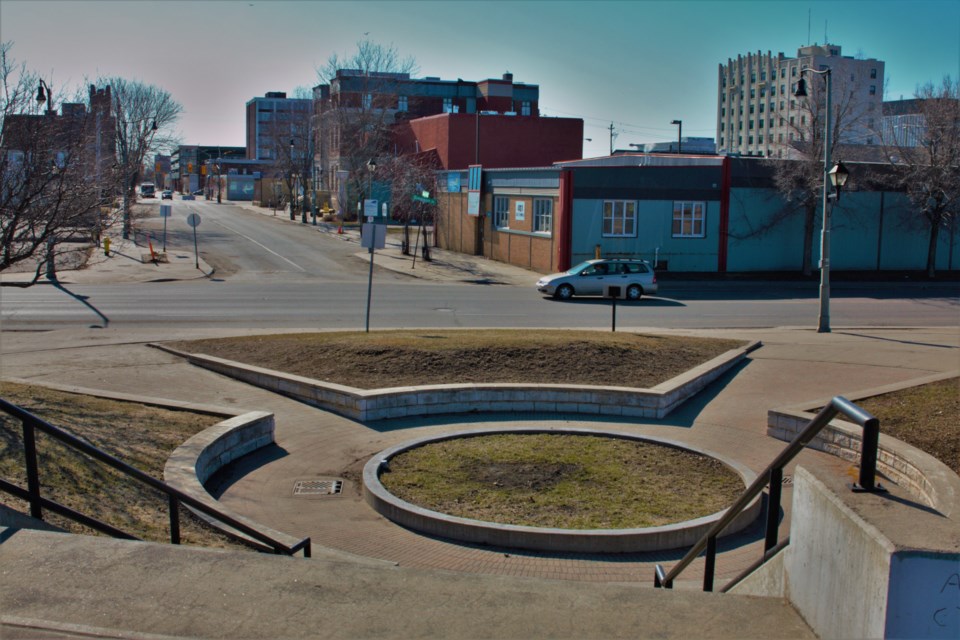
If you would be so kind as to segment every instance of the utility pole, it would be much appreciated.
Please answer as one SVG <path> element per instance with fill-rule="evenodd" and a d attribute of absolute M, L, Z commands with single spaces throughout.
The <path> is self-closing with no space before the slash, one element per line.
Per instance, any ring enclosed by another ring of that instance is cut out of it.
<path fill-rule="evenodd" d="M 614 140 L 616 136 L 614 132 L 614 126 L 612 122 L 609 127 L 610 137 L 610 154 L 612 157 L 614 150 Z"/>

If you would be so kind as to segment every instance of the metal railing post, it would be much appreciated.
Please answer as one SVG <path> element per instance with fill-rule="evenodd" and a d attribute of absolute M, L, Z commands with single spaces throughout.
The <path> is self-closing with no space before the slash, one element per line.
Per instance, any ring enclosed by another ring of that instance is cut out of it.
<path fill-rule="evenodd" d="M 765 552 L 773 548 L 777 543 L 779 523 L 779 516 L 782 492 L 783 474 L 782 467 L 771 469 L 769 476 L 769 487 L 766 522 L 766 531 L 764 549 Z"/>
<path fill-rule="evenodd" d="M 875 417 L 864 422 L 861 450 L 861 455 L 858 490 L 868 492 L 876 491 L 880 488 L 876 485 L 876 471 L 879 440 L 879 421 Z"/>
<path fill-rule="evenodd" d="M 715 569 L 717 547 L 716 536 L 709 536 L 707 540 L 706 551 L 705 564 L 703 582 L 703 591 L 708 592 L 712 592 L 713 588 Z"/>
<path fill-rule="evenodd" d="M 34 425 L 27 419 L 22 420 L 25 462 L 31 516 L 37 519 L 43 520 L 41 503 L 38 462 L 36 448 Z"/>
<path fill-rule="evenodd" d="M 172 544 L 180 544 L 181 540 L 180 529 L 179 506 L 179 500 L 175 495 L 171 494 L 169 496 L 169 504 L 170 536 Z"/>

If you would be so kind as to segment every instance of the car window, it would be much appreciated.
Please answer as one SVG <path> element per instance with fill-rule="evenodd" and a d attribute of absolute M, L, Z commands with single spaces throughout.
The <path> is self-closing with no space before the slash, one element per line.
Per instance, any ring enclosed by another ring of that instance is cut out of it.
<path fill-rule="evenodd" d="M 624 265 L 628 273 L 647 273 L 648 270 L 645 264 L 641 263 L 628 263 Z"/>
<path fill-rule="evenodd" d="M 626 273 L 624 269 L 625 265 L 622 263 L 608 263 L 608 273 L 612 275 Z"/>

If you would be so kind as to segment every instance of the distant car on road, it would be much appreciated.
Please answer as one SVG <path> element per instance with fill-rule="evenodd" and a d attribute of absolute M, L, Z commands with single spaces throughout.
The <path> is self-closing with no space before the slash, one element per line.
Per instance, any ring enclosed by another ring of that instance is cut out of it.
<path fill-rule="evenodd" d="M 600 296 L 605 295 L 609 286 L 620 286 L 620 296 L 630 300 L 638 300 L 645 294 L 655 294 L 657 290 L 657 279 L 653 268 L 647 261 L 626 259 L 596 259 L 583 262 L 562 273 L 545 276 L 536 283 L 538 291 L 560 299 L 568 299 L 574 296 Z"/>
<path fill-rule="evenodd" d="M 161 199 L 168 199 L 172 200 L 173 198 L 173 194 L 171 190 L 164 190 L 161 195 Z"/>
<path fill-rule="evenodd" d="M 205 192 L 201 189 L 199 189 L 192 192 L 192 195 L 197 196 L 203 195 L 204 193 Z"/>

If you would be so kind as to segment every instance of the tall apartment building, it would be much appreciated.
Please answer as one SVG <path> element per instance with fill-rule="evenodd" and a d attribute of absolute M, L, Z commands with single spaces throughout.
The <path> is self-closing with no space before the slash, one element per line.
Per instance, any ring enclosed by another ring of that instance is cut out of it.
<path fill-rule="evenodd" d="M 810 138 L 810 110 L 805 102 L 823 95 L 823 74 L 801 73 L 802 69 L 831 70 L 833 112 L 843 111 L 839 143 L 847 144 L 877 144 L 882 115 L 882 99 L 884 80 L 884 62 L 872 58 L 862 59 L 841 55 L 841 46 L 832 44 L 814 45 L 799 48 L 796 58 L 785 57 L 782 52 L 774 56 L 769 52 L 744 55 L 718 66 L 717 136 L 717 153 L 769 157 L 792 157 L 795 144 Z M 810 98 L 796 98 L 793 92 L 800 77 L 805 77 Z"/>
<path fill-rule="evenodd" d="M 289 139 L 297 140 L 292 150 L 296 164 L 303 164 L 303 159 L 310 155 L 309 145 L 298 142 L 309 138 L 310 120 L 313 108 L 313 99 L 287 98 L 285 92 L 267 92 L 265 96 L 251 99 L 246 105 L 246 157 L 251 160 L 268 161 L 276 160 L 281 149 L 286 150 L 290 145 Z"/>

